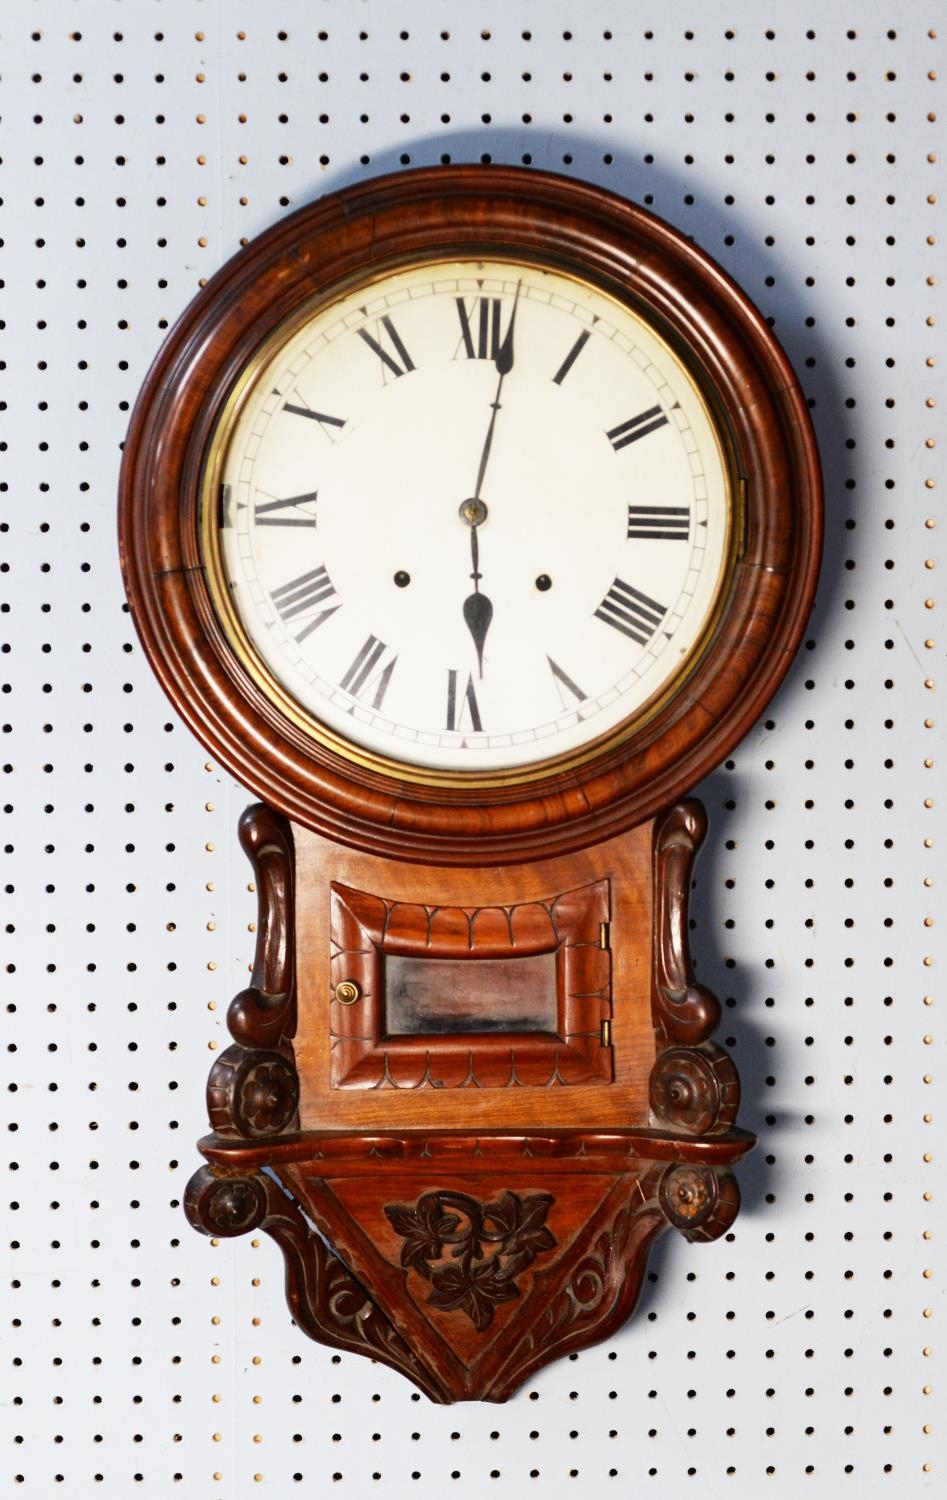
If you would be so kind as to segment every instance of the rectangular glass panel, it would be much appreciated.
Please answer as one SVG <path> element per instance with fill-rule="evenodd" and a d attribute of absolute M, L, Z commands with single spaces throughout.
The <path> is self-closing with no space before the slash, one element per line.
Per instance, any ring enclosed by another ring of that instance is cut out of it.
<path fill-rule="evenodd" d="M 494 959 L 439 959 L 385 956 L 386 1031 L 389 1036 L 462 1033 L 557 1032 L 558 1013 L 555 952 L 531 956 Z"/>

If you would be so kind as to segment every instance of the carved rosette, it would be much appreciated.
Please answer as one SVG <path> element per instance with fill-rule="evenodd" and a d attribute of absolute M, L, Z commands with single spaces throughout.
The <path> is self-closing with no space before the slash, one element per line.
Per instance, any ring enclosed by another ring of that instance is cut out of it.
<path fill-rule="evenodd" d="M 696 1048 L 670 1047 L 658 1056 L 650 1078 L 650 1105 L 654 1122 L 695 1135 L 725 1132 L 735 1121 L 740 1101 L 740 1086 L 736 1068 L 727 1052 L 712 1042 L 706 1042 Z"/>
<path fill-rule="evenodd" d="M 676 1164 L 665 1173 L 659 1186 L 659 1202 L 668 1222 L 690 1241 L 710 1241 L 717 1238 L 731 1226 L 739 1209 L 740 1199 L 739 1189 L 735 1176 L 726 1168 L 718 1169 L 702 1164 Z"/>
<path fill-rule="evenodd" d="M 261 1178 L 255 1173 L 244 1175 L 223 1175 L 204 1165 L 192 1176 L 185 1191 L 184 1206 L 186 1216 L 193 1227 L 206 1234 L 216 1237 L 235 1237 L 251 1231 L 262 1223 L 267 1207 L 266 1188 Z"/>
<path fill-rule="evenodd" d="M 214 1064 L 208 1081 L 207 1100 L 210 1123 L 216 1134 L 251 1139 L 274 1135 L 296 1126 L 299 1096 L 299 1079 L 292 1062 L 280 1053 L 250 1050 L 236 1045 L 227 1049 Z"/>

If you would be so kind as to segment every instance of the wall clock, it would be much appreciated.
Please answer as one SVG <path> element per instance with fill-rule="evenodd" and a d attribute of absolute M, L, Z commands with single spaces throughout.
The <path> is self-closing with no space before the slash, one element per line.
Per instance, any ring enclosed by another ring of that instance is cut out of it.
<path fill-rule="evenodd" d="M 695 1241 L 723 1233 L 738 1208 L 733 1165 L 753 1142 L 735 1123 L 739 1083 L 729 1056 L 710 1039 L 720 1006 L 693 976 L 687 940 L 687 897 L 705 815 L 688 793 L 752 725 L 787 671 L 813 600 L 822 532 L 818 461 L 804 401 L 774 335 L 725 274 L 665 223 L 600 189 L 529 170 L 471 165 L 410 172 L 345 189 L 286 218 L 221 270 L 181 318 L 145 382 L 128 435 L 121 478 L 121 544 L 129 599 L 146 652 L 170 699 L 204 744 L 262 800 L 243 816 L 240 836 L 256 870 L 261 913 L 254 973 L 228 1014 L 233 1042 L 214 1065 L 207 1090 L 212 1129 L 185 1204 L 192 1223 L 214 1236 L 264 1228 L 282 1247 L 294 1317 L 312 1337 L 392 1363 L 436 1400 L 502 1399 L 542 1363 L 608 1335 L 632 1310 L 651 1243 L 670 1224 Z"/>

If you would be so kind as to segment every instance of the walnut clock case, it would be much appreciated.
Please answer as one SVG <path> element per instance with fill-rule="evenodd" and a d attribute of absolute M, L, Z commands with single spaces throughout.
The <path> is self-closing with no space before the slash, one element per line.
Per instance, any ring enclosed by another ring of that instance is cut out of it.
<path fill-rule="evenodd" d="M 633 1309 L 651 1243 L 669 1224 L 694 1241 L 720 1236 L 738 1211 L 734 1165 L 754 1141 L 735 1125 L 740 1086 L 730 1057 L 711 1040 L 720 1004 L 692 975 L 686 928 L 692 865 L 706 828 L 701 804 L 685 795 L 751 727 L 787 672 L 812 603 L 821 542 L 821 479 L 805 402 L 771 331 L 723 271 L 666 224 L 601 189 L 529 170 L 474 166 L 413 171 L 348 188 L 289 216 L 223 268 L 180 319 L 145 382 L 127 438 L 121 481 L 121 547 L 131 609 L 151 663 L 174 706 L 209 750 L 261 799 L 240 821 L 259 890 L 259 933 L 251 982 L 229 1008 L 232 1043 L 213 1065 L 207 1092 L 212 1132 L 185 1200 L 191 1223 L 214 1236 L 265 1229 L 283 1249 L 292 1314 L 314 1339 L 390 1363 L 436 1400 L 505 1399 L 536 1367 L 612 1333 Z"/>

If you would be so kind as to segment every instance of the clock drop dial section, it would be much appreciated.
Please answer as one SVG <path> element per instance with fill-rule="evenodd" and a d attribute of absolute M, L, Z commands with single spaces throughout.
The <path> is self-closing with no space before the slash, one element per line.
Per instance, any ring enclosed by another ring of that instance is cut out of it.
<path fill-rule="evenodd" d="M 316 307 L 270 345 L 218 434 L 212 471 L 217 494 L 204 493 L 212 577 L 222 622 L 265 691 L 308 732 L 342 751 L 434 773 L 496 773 L 566 760 L 639 719 L 690 668 L 706 636 L 727 577 L 733 533 L 731 495 L 723 449 L 698 387 L 680 359 L 634 311 L 585 283 L 537 266 L 474 261 L 418 266 L 382 277 L 340 300 Z"/>

